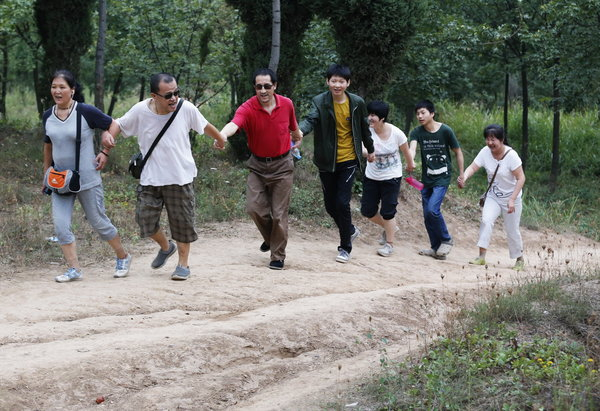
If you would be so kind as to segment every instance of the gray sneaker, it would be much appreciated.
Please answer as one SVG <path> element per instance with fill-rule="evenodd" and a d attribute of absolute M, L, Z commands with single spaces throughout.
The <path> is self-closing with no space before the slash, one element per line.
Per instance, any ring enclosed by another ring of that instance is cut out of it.
<path fill-rule="evenodd" d="M 359 236 L 361 232 L 358 227 L 354 226 L 354 231 L 352 235 L 351 236 L 351 242 L 355 242 L 353 241 Z"/>
<path fill-rule="evenodd" d="M 155 258 L 151 264 L 152 269 L 156 269 L 161 268 L 166 262 L 170 256 L 174 254 L 177 249 L 176 243 L 169 239 L 169 247 L 167 251 L 160 250 Z"/>
<path fill-rule="evenodd" d="M 63 274 L 56 277 L 55 276 L 55 281 L 61 283 L 73 281 L 81 279 L 82 275 L 82 271 L 71 267 Z"/>
<path fill-rule="evenodd" d="M 171 276 L 172 281 L 173 280 L 186 280 L 188 279 L 190 275 L 190 271 L 189 267 L 184 267 L 180 265 L 177 265 L 175 270 Z"/>
<path fill-rule="evenodd" d="M 337 257 L 336 256 L 336 261 L 342 263 L 347 263 L 350 259 L 350 255 L 347 251 L 343 249 L 339 249 L 339 253 Z"/>
<path fill-rule="evenodd" d="M 385 245 L 387 242 L 387 235 L 385 230 L 383 230 L 378 240 L 380 245 Z M 398 232 L 400 228 L 397 226 L 396 225 L 394 232 L 395 233 L 397 233 Z"/>
<path fill-rule="evenodd" d="M 442 242 L 436 252 L 436 255 L 441 256 L 447 256 L 450 252 L 453 246 L 453 241 L 451 240 L 447 242 Z"/>
<path fill-rule="evenodd" d="M 132 260 L 132 256 L 129 254 L 124 258 L 122 259 L 116 258 L 116 266 L 114 274 L 114 278 L 122 278 L 127 276 L 130 266 Z"/>

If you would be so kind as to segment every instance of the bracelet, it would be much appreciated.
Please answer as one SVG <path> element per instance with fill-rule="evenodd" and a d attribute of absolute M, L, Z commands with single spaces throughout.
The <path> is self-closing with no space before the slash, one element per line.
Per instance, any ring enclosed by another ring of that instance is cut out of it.
<path fill-rule="evenodd" d="M 105 152 L 101 150 L 100 153 L 104 154 L 108 159 L 109 155 Z"/>

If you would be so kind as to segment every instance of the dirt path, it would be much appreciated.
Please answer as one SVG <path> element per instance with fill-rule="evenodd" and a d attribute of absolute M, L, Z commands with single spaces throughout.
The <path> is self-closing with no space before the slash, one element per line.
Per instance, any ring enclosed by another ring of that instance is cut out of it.
<path fill-rule="evenodd" d="M 268 256 L 257 251 L 261 241 L 255 228 L 248 222 L 209 225 L 200 230 L 200 238 L 192 247 L 192 277 L 183 283 L 168 280 L 175 261 L 156 271 L 148 268 L 156 250 L 149 242 L 136 250 L 129 278 L 112 279 L 112 262 L 84 267 L 85 280 L 68 284 L 58 284 L 51 280 L 63 268 L 57 265 L 18 272 L 0 271 L 0 410 L 38 409 L 49 410 L 98 409 L 94 399 L 102 394 L 106 400 L 100 407 L 113 410 L 317 410 L 334 400 L 344 405 L 355 401 L 345 389 L 377 371 L 382 348 L 393 358 L 417 349 L 432 336 L 446 313 L 460 303 L 484 293 L 494 282 L 515 279 L 500 226 L 488 258 L 489 268 L 466 265 L 475 250 L 476 224 L 450 218 L 450 230 L 455 233 L 456 245 L 446 262 L 417 255 L 417 250 L 426 244 L 420 218 L 400 215 L 405 230 L 391 258 L 376 256 L 378 230 L 363 220 L 358 221 L 364 232 L 357 241 L 350 264 L 335 263 L 336 235 L 332 230 L 311 231 L 292 223 L 285 271 L 278 272 L 267 269 Z M 588 239 L 523 230 L 529 265 L 563 267 L 599 258 L 599 246 Z"/>

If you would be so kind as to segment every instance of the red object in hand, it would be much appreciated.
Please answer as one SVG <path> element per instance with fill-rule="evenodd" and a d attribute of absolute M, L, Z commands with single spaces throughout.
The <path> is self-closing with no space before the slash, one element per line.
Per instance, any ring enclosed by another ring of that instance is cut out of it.
<path fill-rule="evenodd" d="M 421 190 L 424 188 L 424 184 L 419 181 L 410 175 L 406 179 L 405 178 L 406 182 L 415 188 L 419 190 Z"/>

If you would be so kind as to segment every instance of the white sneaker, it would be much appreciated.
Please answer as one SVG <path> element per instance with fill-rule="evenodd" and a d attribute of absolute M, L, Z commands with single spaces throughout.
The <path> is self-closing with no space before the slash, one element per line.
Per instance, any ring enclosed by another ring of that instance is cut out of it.
<path fill-rule="evenodd" d="M 81 270 L 78 270 L 72 267 L 71 267 L 63 274 L 56 277 L 55 276 L 55 281 L 59 282 L 60 283 L 68 282 L 78 280 L 82 277 L 82 274 Z"/>
<path fill-rule="evenodd" d="M 350 259 L 350 254 L 346 251 L 344 249 L 340 249 L 339 252 L 338 256 L 336 257 L 336 261 L 342 263 L 347 263 Z"/>
<path fill-rule="evenodd" d="M 391 244 L 387 243 L 385 243 L 385 245 L 381 248 L 377 250 L 377 253 L 381 256 L 385 257 L 389 257 L 393 252 L 393 247 Z"/>
<path fill-rule="evenodd" d="M 132 256 L 129 254 L 123 259 L 116 259 L 116 266 L 113 278 L 122 278 L 127 276 L 130 266 L 130 264 L 132 260 Z"/>
<path fill-rule="evenodd" d="M 360 235 L 361 232 L 358 227 L 354 226 L 354 231 L 352 235 L 351 236 L 351 242 L 354 242 L 356 238 Z"/>

